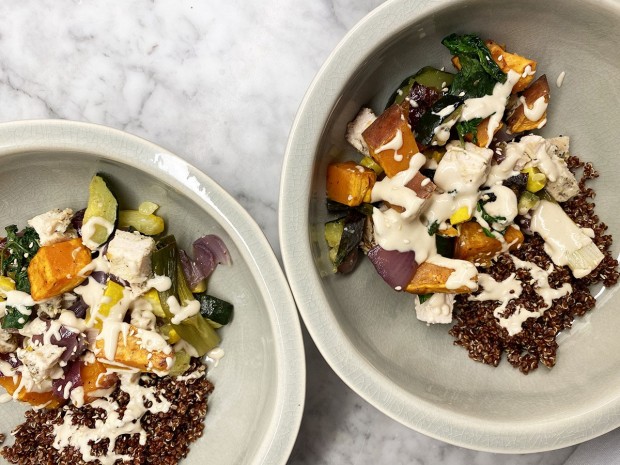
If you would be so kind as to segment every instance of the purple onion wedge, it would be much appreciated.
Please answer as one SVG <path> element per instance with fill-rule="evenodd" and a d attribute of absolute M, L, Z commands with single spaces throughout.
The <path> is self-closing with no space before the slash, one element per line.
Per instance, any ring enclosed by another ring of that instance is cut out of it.
<path fill-rule="evenodd" d="M 386 250 L 377 245 L 368 252 L 368 257 L 375 267 L 377 271 L 386 282 L 394 289 L 399 291 L 405 289 L 411 280 L 417 269 L 418 265 L 415 259 L 415 255 L 414 251 L 402 252 L 395 250 Z"/>

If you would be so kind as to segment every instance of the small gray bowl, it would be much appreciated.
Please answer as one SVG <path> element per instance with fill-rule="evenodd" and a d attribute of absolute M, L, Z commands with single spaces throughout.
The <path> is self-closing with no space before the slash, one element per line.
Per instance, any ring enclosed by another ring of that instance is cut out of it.
<path fill-rule="evenodd" d="M 158 211 L 166 220 L 167 232 L 174 233 L 182 247 L 188 247 L 194 239 L 206 234 L 218 234 L 231 252 L 232 266 L 219 266 L 209 281 L 209 292 L 234 303 L 235 311 L 233 321 L 220 331 L 225 356 L 207 376 L 216 386 L 210 398 L 203 436 L 193 444 L 183 464 L 253 465 L 266 464 L 285 464 L 295 441 L 302 416 L 305 391 L 305 361 L 300 326 L 293 298 L 274 254 L 257 224 L 233 198 L 203 173 L 164 149 L 137 137 L 106 127 L 74 122 L 47 120 L 0 124 L 0 225 L 18 224 L 21 228 L 29 218 L 54 208 L 83 208 L 87 201 L 89 181 L 96 172 L 105 173 L 117 194 L 121 208 L 136 208 L 141 201 L 150 200 L 161 206 Z M 24 407 L 12 402 L 0 405 L 0 432 L 7 433 L 23 420 Z"/>
<path fill-rule="evenodd" d="M 343 139 L 346 125 L 364 104 L 381 112 L 390 94 L 404 78 L 425 65 L 450 67 L 450 55 L 439 41 L 451 32 L 471 32 L 507 45 L 510 50 L 538 60 L 540 73 L 546 73 L 552 86 L 549 122 L 542 135 L 570 134 L 572 151 L 599 168 L 602 176 L 594 183 L 598 213 L 616 239 L 613 251 L 617 256 L 620 242 L 620 220 L 617 210 L 616 176 L 620 173 L 620 132 L 616 129 L 620 95 L 614 82 L 620 74 L 620 4 L 616 1 L 519 0 L 498 2 L 493 0 L 466 1 L 392 0 L 378 8 L 353 28 L 327 60 L 308 91 L 292 128 L 282 175 L 280 205 L 280 237 L 285 268 L 302 317 L 319 350 L 338 375 L 358 394 L 389 416 L 418 431 L 453 444 L 479 450 L 516 453 L 550 450 L 579 443 L 620 426 L 620 313 L 617 308 L 618 287 L 596 290 L 597 308 L 560 337 L 557 365 L 550 371 L 544 367 L 525 377 L 504 360 L 497 369 L 471 361 L 464 349 L 454 346 L 446 325 L 427 326 L 416 320 L 412 295 L 390 291 L 366 259 L 350 276 L 331 275 L 322 230 L 327 217 L 325 209 L 325 173 L 328 162 L 355 158 L 354 152 Z M 556 88 L 556 79 L 563 70 L 567 75 L 561 88 Z"/>

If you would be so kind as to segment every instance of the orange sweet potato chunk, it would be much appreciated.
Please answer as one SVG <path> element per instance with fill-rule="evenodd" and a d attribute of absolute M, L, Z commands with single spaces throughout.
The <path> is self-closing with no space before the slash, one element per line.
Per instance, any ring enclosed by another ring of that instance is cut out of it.
<path fill-rule="evenodd" d="M 372 170 L 359 165 L 352 161 L 347 162 L 333 163 L 328 166 L 326 179 L 327 184 L 326 189 L 328 198 L 337 202 L 350 206 L 355 206 L 359 205 L 363 202 L 370 202 L 371 192 L 376 180 L 376 173 Z"/>
<path fill-rule="evenodd" d="M 446 284 L 454 269 L 444 267 L 428 262 L 423 262 L 418 268 L 412 279 L 406 288 L 407 292 L 415 294 L 442 293 L 470 293 L 473 291 L 466 286 L 462 286 L 456 289 L 447 289 Z"/>
<path fill-rule="evenodd" d="M 454 258 L 459 259 L 466 260 L 482 266 L 489 266 L 492 260 L 502 249 L 502 245 L 499 240 L 487 236 L 480 225 L 476 221 L 471 221 L 460 225 L 460 234 L 456 241 Z M 515 250 L 519 248 L 523 242 L 524 237 L 520 230 L 510 226 L 504 235 L 505 241 L 511 245 L 509 250 Z"/>
<path fill-rule="evenodd" d="M 93 363 L 85 364 L 81 366 L 80 372 L 83 383 L 84 397 L 85 402 L 91 402 L 97 398 L 93 393 L 99 390 L 113 387 L 119 378 L 113 373 L 106 374 L 107 367 L 96 359 Z"/>
<path fill-rule="evenodd" d="M 61 406 L 63 402 L 53 395 L 51 391 L 39 393 L 37 392 L 28 392 L 22 388 L 18 395 L 18 400 L 24 402 L 28 403 L 33 406 L 41 406 L 45 405 L 45 408 L 52 409 Z M 9 395 L 13 395 L 20 383 L 21 377 L 19 374 L 15 383 L 12 376 L 4 376 L 0 377 L 0 385 L 6 390 Z"/>
<path fill-rule="evenodd" d="M 361 135 L 368 146 L 370 154 L 375 161 L 381 166 L 388 177 L 392 177 L 399 172 L 407 169 L 411 158 L 419 151 L 413 134 L 408 124 L 408 116 L 400 105 L 394 104 L 384 111 Z"/>
<path fill-rule="evenodd" d="M 526 113 L 522 102 L 509 117 L 507 121 L 508 129 L 511 133 L 518 133 L 526 131 L 531 131 L 539 128 L 545 123 L 547 115 L 546 110 L 538 120 L 534 121 L 528 119 L 525 114 Z M 550 90 L 546 75 L 542 75 L 530 86 L 522 92 L 522 97 L 529 109 L 532 109 L 536 101 L 540 98 L 544 98 L 545 103 L 549 103 Z"/>
<path fill-rule="evenodd" d="M 28 267 L 28 276 L 31 287 L 31 295 L 35 301 L 47 299 L 69 291 L 84 281 L 85 277 L 79 275 L 80 270 L 91 262 L 91 251 L 83 245 L 80 237 L 70 240 L 41 247 L 31 261 Z"/>

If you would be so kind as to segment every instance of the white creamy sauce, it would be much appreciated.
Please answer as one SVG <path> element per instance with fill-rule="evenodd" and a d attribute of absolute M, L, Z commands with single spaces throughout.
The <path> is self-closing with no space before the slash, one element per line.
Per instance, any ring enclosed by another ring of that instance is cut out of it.
<path fill-rule="evenodd" d="M 100 271 L 105 273 L 109 273 L 110 265 L 105 255 L 100 254 L 97 258 L 93 259 L 90 263 L 81 269 L 78 274 L 80 276 L 85 276 L 89 275 L 92 271 Z"/>
<path fill-rule="evenodd" d="M 497 83 L 494 88 L 492 94 L 477 98 L 467 99 L 463 105 L 463 110 L 459 119 L 461 121 L 468 121 L 476 118 L 480 118 L 484 119 L 490 116 L 487 132 L 489 144 L 501 121 L 510 95 L 514 86 L 519 80 L 521 75 L 509 69 L 505 83 Z"/>
<path fill-rule="evenodd" d="M 519 298 L 522 293 L 522 287 L 520 282 L 516 277 L 514 272 L 506 279 L 500 282 L 496 281 L 491 275 L 484 273 L 480 273 L 478 277 L 478 282 L 482 290 L 478 295 L 468 297 L 470 301 L 497 301 L 501 304 L 494 309 L 494 316 L 501 321 L 503 312 L 511 300 Z"/>
<path fill-rule="evenodd" d="M 402 161 L 403 155 L 397 152 L 402 148 L 403 142 L 403 138 L 402 131 L 398 128 L 394 137 L 389 141 L 383 145 L 375 149 L 375 153 L 379 153 L 388 150 L 394 150 L 394 157 L 396 161 Z"/>
<path fill-rule="evenodd" d="M 501 217 L 505 218 L 499 222 L 496 222 L 491 226 L 497 229 L 501 230 L 512 224 L 518 213 L 518 201 L 513 191 L 509 188 L 500 184 L 497 184 L 492 186 L 489 190 L 483 192 L 481 197 L 485 200 L 485 195 L 492 194 L 495 196 L 495 200 L 484 203 L 484 210 L 490 215 L 494 217 Z"/>
<path fill-rule="evenodd" d="M 176 324 L 180 324 L 182 321 L 199 313 L 200 309 L 200 303 L 196 300 L 190 301 L 187 305 L 183 306 L 179 303 L 175 296 L 169 296 L 166 301 L 169 307 L 170 311 L 174 316 L 171 320 L 171 323 Z"/>
<path fill-rule="evenodd" d="M 544 96 L 539 97 L 534 103 L 531 108 L 527 104 L 525 99 L 522 95 L 519 99 L 523 106 L 524 115 L 528 120 L 533 121 L 537 121 L 542 118 L 547 108 L 548 104 Z"/>
<path fill-rule="evenodd" d="M 556 85 L 559 89 L 562 86 L 565 78 L 565 71 L 562 71 L 559 75 L 556 81 Z"/>
<path fill-rule="evenodd" d="M 455 294 L 435 293 L 423 303 L 420 303 L 419 296 L 416 295 L 416 303 L 415 307 L 418 320 L 423 321 L 429 324 L 433 324 L 437 323 L 444 324 L 449 324 L 452 320 L 452 312 Z"/>
<path fill-rule="evenodd" d="M 204 360 L 209 368 L 210 369 L 217 367 L 221 359 L 224 357 L 225 353 L 223 349 L 219 347 L 216 347 L 208 352 L 205 356 Z"/>
<path fill-rule="evenodd" d="M 0 314 L 5 315 L 7 307 L 13 307 L 22 314 L 27 316 L 31 315 L 32 311 L 30 307 L 34 306 L 36 302 L 32 298 L 29 294 L 21 291 L 15 290 L 5 291 L 6 300 L 1 302 L 0 303 Z"/>
<path fill-rule="evenodd" d="M 371 202 L 386 201 L 393 205 L 402 206 L 405 210 L 402 215 L 404 219 L 416 216 L 426 200 L 417 196 L 416 192 L 406 186 L 424 165 L 426 161 L 426 157 L 419 153 L 413 156 L 410 160 L 408 169 L 401 171 L 391 178 L 387 177 L 375 184 L 371 192 Z"/>
<path fill-rule="evenodd" d="M 82 243 L 87 247 L 92 250 L 96 250 L 100 245 L 92 240 L 92 236 L 96 233 L 96 226 L 100 226 L 106 229 L 109 236 L 114 230 L 114 224 L 101 217 L 91 217 L 88 221 L 83 224 L 81 229 L 82 237 Z"/>

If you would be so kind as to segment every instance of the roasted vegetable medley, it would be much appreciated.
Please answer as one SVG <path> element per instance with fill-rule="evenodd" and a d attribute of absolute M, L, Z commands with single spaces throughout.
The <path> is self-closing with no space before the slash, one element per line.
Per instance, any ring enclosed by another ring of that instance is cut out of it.
<path fill-rule="evenodd" d="M 520 333 L 527 320 L 539 318 L 556 301 L 572 293 L 570 283 L 555 289 L 548 279 L 555 268 L 567 267 L 576 281 L 590 275 L 603 260 L 607 246 L 599 246 L 592 228 L 580 227 L 578 219 L 567 216 L 564 205 L 579 194 L 581 187 L 570 165 L 569 137 L 544 138 L 531 132 L 545 127 L 551 91 L 545 74 L 537 77 L 537 61 L 508 51 L 504 45 L 472 35 L 451 35 L 441 41 L 452 55 L 453 72 L 425 66 L 400 84 L 380 114 L 366 107 L 347 125 L 346 140 L 359 152 L 358 159 L 330 163 L 326 172 L 327 210 L 336 217 L 325 224 L 325 236 L 334 270 L 344 274 L 354 269 L 359 253 L 366 254 L 384 281 L 395 290 L 415 294 L 417 318 L 428 323 L 451 323 L 456 295 L 461 295 L 461 301 L 494 301 L 494 323 L 502 327 L 508 339 Z M 514 266 L 536 282 L 537 310 L 523 307 L 518 301 L 521 291 L 519 273 L 501 282 L 491 278 L 488 271 L 502 254 L 513 257 Z M 517 261 L 516 252 L 532 237 L 540 237 L 554 266 L 544 269 L 532 262 Z"/>
<path fill-rule="evenodd" d="M 147 388 L 137 384 L 142 374 L 177 377 L 196 364 L 195 360 L 206 355 L 218 359 L 221 354 L 217 329 L 231 321 L 233 305 L 207 293 L 207 279 L 218 264 L 231 264 L 228 249 L 217 235 L 207 235 L 196 240 L 190 255 L 180 248 L 172 234 L 164 234 L 166 227 L 163 217 L 157 215 L 158 205 L 145 201 L 135 210 L 119 210 L 118 200 L 102 175 L 92 177 L 86 209 L 75 212 L 70 208 L 50 210 L 29 220 L 23 229 L 15 225 L 6 226 L 6 237 L 0 241 L 0 384 L 6 391 L 1 400 L 15 399 L 39 408 L 57 408 L 67 404 L 77 408 L 90 403 L 107 411 L 108 425 L 98 426 L 95 432 L 71 422 L 71 414 L 64 415 L 64 421 L 54 426 L 58 448 L 70 446 L 80 450 L 87 460 L 90 453 L 90 439 L 109 439 L 108 458 L 126 459 L 113 453 L 116 436 L 143 432 L 139 420 L 149 410 L 165 409 L 165 399 L 154 398 Z M 116 404 L 106 398 L 118 388 L 129 395 L 134 411 L 114 420 Z"/>

